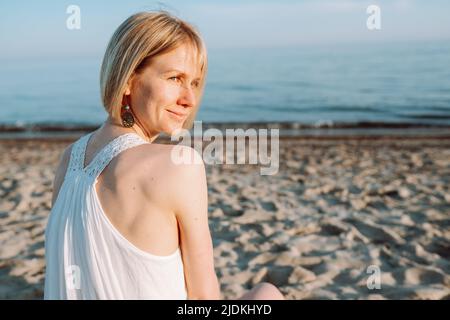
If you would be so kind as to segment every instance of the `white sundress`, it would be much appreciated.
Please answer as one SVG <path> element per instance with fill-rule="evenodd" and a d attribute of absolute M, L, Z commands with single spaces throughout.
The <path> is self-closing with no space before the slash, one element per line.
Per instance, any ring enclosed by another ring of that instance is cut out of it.
<path fill-rule="evenodd" d="M 49 217 L 45 233 L 45 248 L 46 266 L 44 299 L 187 299 L 183 266 L 180 248 L 168 256 L 158 256 L 139 249 L 126 239 L 112 224 L 103 211 L 95 189 L 98 177 L 111 160 L 120 153 L 130 148 L 149 143 L 134 133 L 123 134 L 111 141 L 97 153 L 91 163 L 84 167 L 86 147 L 92 132 L 75 141 L 72 148 L 68 168 L 62 185 Z"/>

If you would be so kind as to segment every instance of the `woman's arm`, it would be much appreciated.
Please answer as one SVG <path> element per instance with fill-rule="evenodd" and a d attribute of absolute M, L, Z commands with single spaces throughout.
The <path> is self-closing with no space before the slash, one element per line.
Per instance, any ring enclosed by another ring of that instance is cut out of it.
<path fill-rule="evenodd" d="M 173 192 L 174 199 L 173 204 L 179 228 L 181 247 L 185 272 L 185 279 L 187 287 L 188 299 L 207 299 L 216 300 L 221 299 L 220 292 L 220 288 L 214 266 L 213 245 L 208 223 L 208 207 L 207 184 L 206 180 L 205 167 L 200 155 L 192 148 L 184 147 L 194 154 L 194 162 L 189 164 L 171 165 L 176 174 L 170 175 L 176 179 Z"/>
<path fill-rule="evenodd" d="M 55 176 L 53 182 L 52 206 L 52 208 L 56 200 L 61 186 L 65 176 L 70 158 L 71 151 L 72 147 L 71 143 L 64 151 L 60 158 L 60 161 L 58 166 L 56 170 Z"/>

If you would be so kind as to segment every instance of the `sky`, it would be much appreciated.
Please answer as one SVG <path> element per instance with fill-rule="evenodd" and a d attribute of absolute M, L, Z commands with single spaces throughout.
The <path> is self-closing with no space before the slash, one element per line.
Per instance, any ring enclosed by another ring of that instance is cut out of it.
<path fill-rule="evenodd" d="M 445 0 L 290 0 L 267 1 L 263 0 L 178 0 L 164 1 L 72 0 L 68 1 L 56 0 L 26 1 L 0 1 L 0 58 L 23 57 L 91 56 L 103 53 L 110 37 L 119 24 L 130 15 L 139 11 L 165 9 L 195 25 L 203 36 L 209 49 L 238 48 L 266 48 L 347 43 L 364 44 L 372 42 L 385 42 L 450 41 L 450 1 Z M 368 6 L 375 4 L 381 8 L 381 30 L 369 31 L 365 23 L 369 16 L 366 10 Z M 70 15 L 66 11 L 69 5 L 76 5 L 80 8 L 81 28 L 77 30 L 69 30 L 66 26 L 66 21 Z"/>

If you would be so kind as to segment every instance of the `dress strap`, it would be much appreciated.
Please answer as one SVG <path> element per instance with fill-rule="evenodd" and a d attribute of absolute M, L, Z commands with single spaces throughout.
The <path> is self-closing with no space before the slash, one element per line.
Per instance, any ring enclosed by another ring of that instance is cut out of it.
<path fill-rule="evenodd" d="M 96 179 L 109 163 L 112 159 L 122 152 L 130 148 L 144 144 L 148 144 L 149 142 L 145 140 L 138 135 L 134 133 L 127 133 L 117 137 L 110 142 L 98 152 L 90 163 L 83 169 L 88 175 L 94 179 Z M 84 160 L 87 143 L 87 139 L 83 145 L 82 155 Z"/>
<path fill-rule="evenodd" d="M 84 164 L 84 156 L 87 143 L 89 139 L 92 134 L 92 132 L 77 140 L 72 146 L 72 148 L 69 162 L 68 169 L 69 172 L 73 172 L 83 170 Z"/>

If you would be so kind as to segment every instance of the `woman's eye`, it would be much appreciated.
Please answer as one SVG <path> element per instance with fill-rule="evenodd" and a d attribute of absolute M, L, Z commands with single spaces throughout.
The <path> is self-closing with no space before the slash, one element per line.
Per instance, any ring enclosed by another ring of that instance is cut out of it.
<path fill-rule="evenodd" d="M 170 80 L 175 80 L 176 82 L 180 82 L 181 80 L 182 79 L 178 76 L 174 76 L 174 77 L 167 78 Z M 199 81 L 195 81 L 193 82 L 192 83 L 192 87 L 194 88 L 198 88 L 200 84 Z"/>
<path fill-rule="evenodd" d="M 179 80 L 180 80 L 180 78 L 176 76 L 174 77 L 169 78 L 169 80 L 174 80 L 172 79 Z"/>

